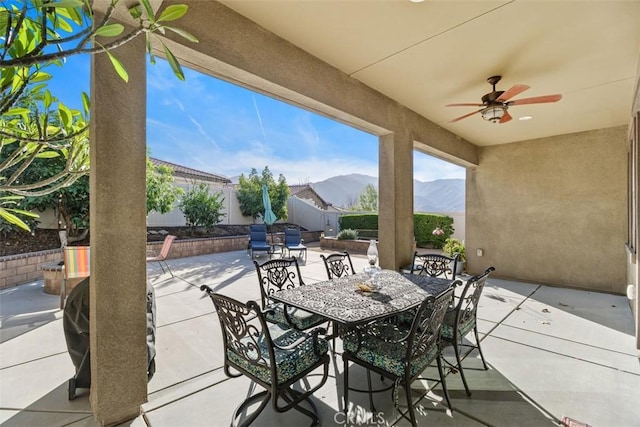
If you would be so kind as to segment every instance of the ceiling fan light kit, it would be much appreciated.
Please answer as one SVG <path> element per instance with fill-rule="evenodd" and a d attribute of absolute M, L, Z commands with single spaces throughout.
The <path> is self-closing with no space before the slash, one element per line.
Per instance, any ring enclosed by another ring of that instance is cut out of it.
<path fill-rule="evenodd" d="M 448 104 L 447 107 L 452 106 L 468 106 L 483 107 L 478 110 L 453 119 L 449 122 L 455 122 L 471 116 L 480 113 L 483 119 L 495 123 L 505 123 L 511 120 L 512 118 L 508 111 L 508 107 L 519 105 L 558 102 L 563 96 L 558 94 L 526 98 L 510 101 L 511 98 L 529 89 L 529 86 L 517 84 L 506 91 L 496 91 L 496 85 L 500 80 L 502 76 L 492 76 L 487 79 L 488 83 L 492 85 L 493 91 L 481 97 L 482 103 L 466 103 Z"/>
<path fill-rule="evenodd" d="M 482 118 L 487 121 L 494 123 L 498 123 L 506 113 L 506 107 L 502 106 L 489 106 L 481 111 Z"/>

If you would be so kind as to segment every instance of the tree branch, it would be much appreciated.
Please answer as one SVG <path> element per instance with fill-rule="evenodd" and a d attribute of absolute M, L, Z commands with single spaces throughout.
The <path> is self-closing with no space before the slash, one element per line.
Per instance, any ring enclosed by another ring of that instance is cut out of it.
<path fill-rule="evenodd" d="M 66 148 L 70 146 L 70 143 L 60 145 L 55 143 L 63 142 L 78 136 L 87 131 L 90 125 L 86 125 L 80 129 L 69 134 L 62 132 L 59 136 L 49 137 L 47 139 L 28 137 L 19 135 L 2 130 L 0 130 L 0 137 L 14 139 L 21 142 L 34 143 L 41 144 L 49 148 L 54 149 Z"/>
<path fill-rule="evenodd" d="M 71 172 L 63 171 L 54 176 L 34 184 L 27 184 L 19 186 L 10 186 L 0 185 L 0 192 L 3 191 L 21 196 L 36 197 L 43 196 L 54 192 L 61 188 L 67 187 L 72 184 L 81 177 L 90 173 L 87 171 Z M 56 185 L 43 190 L 35 191 L 29 191 L 43 187 L 64 179 L 63 181 Z"/>
<path fill-rule="evenodd" d="M 35 56 L 27 56 L 9 59 L 10 60 L 0 60 L 0 67 L 30 66 L 45 62 L 53 61 L 75 55 L 82 54 L 89 54 L 102 53 L 115 48 L 122 46 L 141 34 L 149 30 L 139 26 L 126 36 L 107 44 L 96 47 L 86 48 L 77 47 L 73 49 L 59 51 L 52 53 Z"/>
<path fill-rule="evenodd" d="M 31 153 L 28 157 L 12 175 L 3 185 L 11 185 L 33 161 L 36 157 L 38 153 L 42 150 L 43 146 L 40 146 Z"/>

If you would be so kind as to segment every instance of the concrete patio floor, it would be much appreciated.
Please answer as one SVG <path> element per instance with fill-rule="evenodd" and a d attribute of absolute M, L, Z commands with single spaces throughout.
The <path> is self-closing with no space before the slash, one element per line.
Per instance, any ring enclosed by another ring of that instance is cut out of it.
<path fill-rule="evenodd" d="M 483 351 L 490 368 L 485 372 L 475 351 L 465 359 L 464 364 L 472 396 L 467 398 L 458 374 L 448 373 L 447 381 L 454 409 L 451 413 L 441 402 L 442 392 L 438 385 L 432 392 L 425 392 L 425 384 L 416 381 L 412 388 L 420 425 L 455 426 L 527 426 L 558 425 L 565 416 L 594 427 L 617 426 L 640 426 L 640 365 L 635 347 L 632 315 L 626 297 L 489 278 L 478 312 Z M 149 265 L 148 276 L 155 289 L 157 308 L 157 372 L 149 384 L 149 399 L 139 417 L 124 425 L 139 426 L 228 426 L 235 407 L 254 389 L 246 378 L 228 379 L 222 369 L 222 344 L 218 321 L 211 302 L 198 288 L 205 283 L 216 291 L 243 301 L 260 298 L 256 273 L 247 252 L 238 251 L 168 261 L 176 277 L 163 273 L 158 266 Z M 62 311 L 58 310 L 59 296 L 44 294 L 42 280 L 0 291 L 0 424 L 8 426 L 94 426 L 87 390 L 79 389 L 76 400 L 67 401 L 67 382 L 76 372 L 67 351 L 62 328 Z M 377 413 L 370 413 L 367 394 L 350 392 L 354 425 L 410 425 L 393 406 L 390 392 L 375 394 Z M 330 367 L 330 378 L 314 396 L 323 426 L 342 425 L 342 360 L 338 354 Z M 276 415 L 269 406 L 255 422 L 254 426 L 297 426 L 310 424 L 308 419 L 295 411 Z M 306 283 L 324 279 L 326 275 L 318 247 L 311 247 L 301 271 Z M 350 379 L 355 386 L 365 388 L 365 370 L 355 366 L 350 368 Z M 353 261 L 358 272 L 366 265 L 366 257 L 354 256 Z M 400 402 L 405 401 L 401 390 Z"/>

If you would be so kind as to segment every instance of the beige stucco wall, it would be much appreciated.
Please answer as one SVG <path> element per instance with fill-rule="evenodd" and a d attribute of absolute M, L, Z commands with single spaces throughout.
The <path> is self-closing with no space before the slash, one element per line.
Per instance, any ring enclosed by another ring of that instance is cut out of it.
<path fill-rule="evenodd" d="M 467 197 L 466 234 L 468 271 L 476 273 L 490 265 L 496 266 L 495 276 L 618 293 L 624 293 L 626 288 L 625 246 L 627 213 L 626 188 L 626 144 L 627 126 L 612 128 L 490 147 L 481 148 L 479 167 L 467 170 L 466 191 Z M 484 249 L 484 257 L 477 257 L 477 248 Z"/>

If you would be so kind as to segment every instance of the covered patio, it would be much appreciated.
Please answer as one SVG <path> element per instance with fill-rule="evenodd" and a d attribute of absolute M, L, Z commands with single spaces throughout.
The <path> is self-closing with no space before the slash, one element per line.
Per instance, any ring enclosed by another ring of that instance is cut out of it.
<path fill-rule="evenodd" d="M 490 278 L 482 296 L 479 312 L 479 326 L 483 350 L 490 369 L 485 372 L 475 351 L 463 361 L 473 397 L 466 397 L 459 375 L 449 372 L 446 378 L 455 411 L 448 412 L 442 402 L 442 390 L 438 387 L 424 397 L 427 384 L 415 382 L 413 392 L 420 424 L 447 426 L 531 426 L 556 425 L 566 417 L 594 426 L 631 426 L 637 424 L 636 404 L 640 399 L 640 370 L 634 348 L 633 317 L 625 297 Z M 176 277 L 163 273 L 158 266 L 149 266 L 149 279 L 154 286 L 157 306 L 156 374 L 149 383 L 149 401 L 142 406 L 142 414 L 122 426 L 228 425 L 235 407 L 254 389 L 246 378 L 228 379 L 222 369 L 223 352 L 219 322 L 210 301 L 198 288 L 203 284 L 242 301 L 260 299 L 256 270 L 244 250 L 168 261 Z M 76 400 L 67 401 L 67 381 L 75 372 L 65 345 L 58 297 L 43 293 L 40 281 L 1 291 L 0 346 L 1 357 L 0 424 L 8 426 L 85 426 L 101 425 L 93 416 L 87 390 L 79 389 Z M 389 391 L 375 395 L 376 413 L 370 413 L 367 394 L 351 392 L 353 425 L 409 425 L 393 407 Z M 344 425 L 341 399 L 342 359 L 336 354 L 330 365 L 330 379 L 314 396 L 323 425 Z M 256 426 L 306 426 L 309 420 L 295 411 L 276 415 L 269 406 L 255 422 Z M 327 278 L 318 247 L 310 247 L 307 263 L 301 267 L 303 278 L 309 283 Z M 364 369 L 351 366 L 350 373 L 356 387 L 366 388 Z M 353 256 L 356 270 L 361 270 L 367 263 L 365 256 Z"/>
<path fill-rule="evenodd" d="M 396 269 L 410 261 L 413 247 L 413 150 L 423 151 L 467 168 L 466 211 L 467 269 L 476 274 L 488 264 L 497 267 L 496 277 L 584 290 L 592 298 L 598 291 L 616 294 L 618 307 L 632 303 L 635 349 L 640 347 L 638 335 L 638 267 L 636 253 L 640 238 L 638 146 L 640 142 L 640 96 L 638 92 L 640 8 L 637 2 L 589 2 L 589 8 L 579 2 L 470 2 L 463 7 L 457 2 L 424 2 L 436 11 L 409 9 L 410 2 L 375 2 L 377 11 L 371 15 L 350 7 L 361 2 L 237 2 L 193 1 L 179 26 L 199 37 L 200 43 L 186 45 L 168 33 L 165 41 L 184 65 L 286 101 L 379 136 L 380 263 L 385 268 Z M 92 411 L 99 423 L 109 425 L 133 418 L 156 391 L 147 389 L 145 367 L 145 245 L 146 65 L 144 40 L 137 39 L 118 48 L 118 56 L 129 72 L 128 84 L 119 79 L 106 55 L 93 57 L 91 88 L 91 202 L 92 270 L 91 287 Z M 478 116 L 455 128 L 440 105 L 476 99 L 487 89 L 483 78 L 507 74 L 504 85 L 531 84 L 541 94 L 562 92 L 564 98 L 555 109 L 541 110 L 533 126 L 487 123 Z M 533 369 L 523 362 L 530 346 L 516 347 L 517 371 L 525 375 Z M 564 382 L 542 394 L 547 397 L 570 386 Z M 155 1 L 150 2 L 159 9 L 181 1 Z M 106 10 L 109 0 L 96 0 L 96 10 Z M 172 365 L 176 373 L 192 366 Z M 350 31 L 366 14 L 359 31 Z M 560 372 L 543 370 L 558 379 Z M 222 392 L 211 398 L 219 403 Z M 571 332 L 567 325 L 559 335 Z M 126 13 L 117 16 L 126 23 Z"/>

